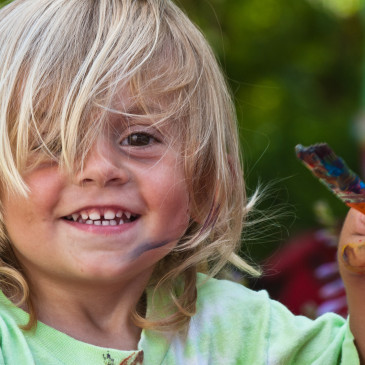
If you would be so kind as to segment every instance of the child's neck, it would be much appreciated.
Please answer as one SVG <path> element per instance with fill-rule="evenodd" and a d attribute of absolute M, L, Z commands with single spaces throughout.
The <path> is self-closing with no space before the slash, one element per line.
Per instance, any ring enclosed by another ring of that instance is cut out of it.
<path fill-rule="evenodd" d="M 32 297 L 37 314 L 38 320 L 78 340 L 98 346 L 126 350 L 136 350 L 140 338 L 141 330 L 133 324 L 130 318 L 130 313 L 135 307 L 150 277 L 143 275 L 139 280 L 116 286 L 96 285 L 83 287 L 79 285 L 72 286 L 68 283 L 64 285 L 51 286 L 45 281 L 37 283 L 37 289 Z"/>

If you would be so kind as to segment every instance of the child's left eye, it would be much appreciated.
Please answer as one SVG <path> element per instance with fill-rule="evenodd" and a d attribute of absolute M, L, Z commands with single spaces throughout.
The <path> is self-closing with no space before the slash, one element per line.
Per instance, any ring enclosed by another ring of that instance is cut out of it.
<path fill-rule="evenodd" d="M 121 141 L 121 145 L 124 146 L 142 147 L 147 146 L 155 142 L 157 142 L 156 138 L 149 134 L 144 132 L 137 132 L 131 134 L 127 137 Z"/>

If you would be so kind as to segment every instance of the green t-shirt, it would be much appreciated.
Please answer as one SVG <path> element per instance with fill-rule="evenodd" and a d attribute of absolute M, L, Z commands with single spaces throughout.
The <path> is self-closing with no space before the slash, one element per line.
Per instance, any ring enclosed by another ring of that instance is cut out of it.
<path fill-rule="evenodd" d="M 32 364 L 53 365 L 132 365 L 144 364 L 151 365 L 234 365 L 238 364 L 253 365 L 328 365 L 333 364 L 358 365 L 359 361 L 353 338 L 348 326 L 348 321 L 334 314 L 327 314 L 314 321 L 307 318 L 293 315 L 281 304 L 269 299 L 266 291 L 254 292 L 238 284 L 222 280 L 210 279 L 198 288 L 197 312 L 191 320 L 188 332 L 185 338 L 176 335 L 159 333 L 143 329 L 137 351 L 123 351 L 99 347 L 78 341 L 42 323 L 38 323 L 36 331 L 26 332 L 19 329 L 18 324 L 25 324 L 28 314 L 14 305 L 0 292 L 0 329 L 1 345 L 0 364 L 13 365 L 28 365 Z M 199 274 L 199 284 L 205 278 Z"/>

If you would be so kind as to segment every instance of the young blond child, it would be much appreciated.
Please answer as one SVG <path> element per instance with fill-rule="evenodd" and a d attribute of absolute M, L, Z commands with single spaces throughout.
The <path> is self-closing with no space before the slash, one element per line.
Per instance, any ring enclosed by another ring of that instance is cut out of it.
<path fill-rule="evenodd" d="M 234 108 L 223 77 L 211 50 L 200 32 L 170 0 L 15 0 L 0 11 L 0 194 L 1 199 L 0 308 L 0 364 L 48 364 L 179 364 L 184 365 L 225 364 L 359 364 L 359 353 L 365 355 L 364 277 L 344 267 L 345 260 L 339 259 L 348 292 L 351 323 L 333 314 L 326 315 L 315 321 L 294 316 L 278 303 L 270 300 L 265 292 L 257 293 L 237 284 L 211 278 L 228 262 L 253 275 L 259 273 L 237 255 L 243 223 L 255 200 L 246 200 L 240 162 Z M 343 231 L 342 244 L 360 241 L 365 234 L 364 217 L 351 212 Z"/>

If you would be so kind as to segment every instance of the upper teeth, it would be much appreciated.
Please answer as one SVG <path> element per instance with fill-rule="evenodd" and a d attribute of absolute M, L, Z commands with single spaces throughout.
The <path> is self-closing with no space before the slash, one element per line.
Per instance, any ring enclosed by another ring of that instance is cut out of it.
<path fill-rule="evenodd" d="M 100 215 L 98 212 L 93 212 L 89 214 L 89 218 L 92 220 L 99 220 L 101 216 Z M 88 213 L 84 213 L 85 215 Z"/>
<path fill-rule="evenodd" d="M 114 219 L 115 217 L 115 213 L 113 211 L 109 210 L 107 210 L 104 214 L 104 218 L 108 220 Z"/>
<path fill-rule="evenodd" d="M 68 217 L 71 219 L 71 218 L 75 221 L 81 220 L 80 219 L 80 218 L 85 221 L 97 221 L 101 220 L 103 216 L 104 220 L 108 220 L 113 221 L 116 217 L 121 218 L 124 214 L 126 219 L 130 219 L 132 215 L 132 213 L 127 211 L 107 209 L 102 212 L 102 211 L 96 209 L 92 209 L 87 211 L 85 210 L 78 212 L 80 213 L 75 213 Z"/>

